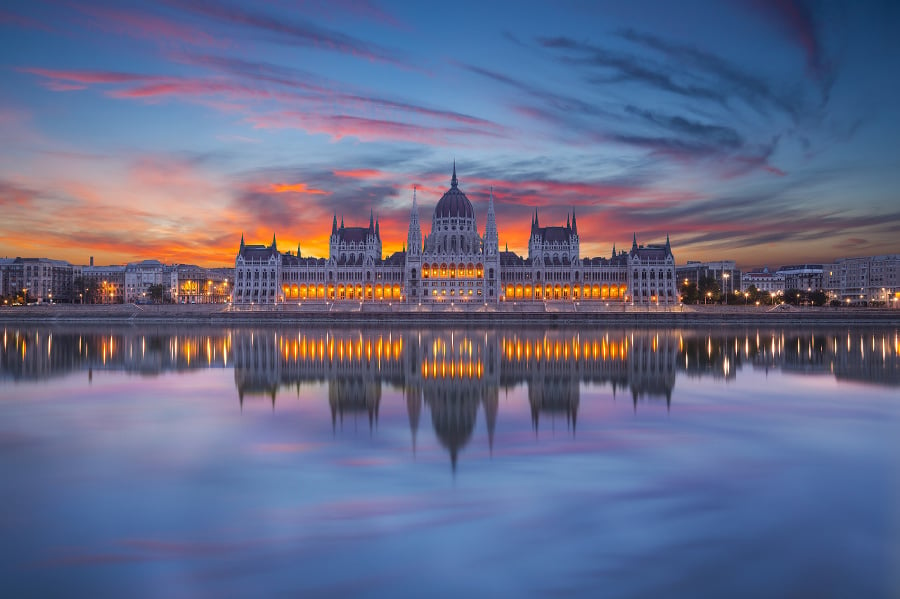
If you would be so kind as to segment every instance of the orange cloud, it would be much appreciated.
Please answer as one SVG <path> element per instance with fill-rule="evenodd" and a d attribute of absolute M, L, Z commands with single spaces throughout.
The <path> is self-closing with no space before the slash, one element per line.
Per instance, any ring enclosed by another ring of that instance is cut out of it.
<path fill-rule="evenodd" d="M 353 169 L 351 170 L 336 170 L 332 172 L 336 177 L 359 179 L 370 179 L 381 178 L 387 174 L 377 169 Z"/>
<path fill-rule="evenodd" d="M 310 188 L 304 183 L 295 183 L 291 184 L 281 183 L 274 183 L 267 186 L 264 191 L 275 193 L 297 193 L 311 195 L 329 195 L 330 192 L 318 189 Z"/>

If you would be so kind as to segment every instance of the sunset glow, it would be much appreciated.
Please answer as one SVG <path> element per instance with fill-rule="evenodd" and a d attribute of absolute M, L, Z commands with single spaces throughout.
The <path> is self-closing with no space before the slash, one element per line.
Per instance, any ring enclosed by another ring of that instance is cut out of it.
<path fill-rule="evenodd" d="M 304 255 L 326 256 L 332 216 L 343 217 L 349 226 L 366 224 L 371 210 L 379 218 L 385 256 L 404 247 L 414 185 L 426 231 L 431 209 L 448 186 L 452 161 L 483 229 L 489 192 L 493 188 L 501 246 L 526 255 L 531 213 L 537 210 L 544 224 L 562 224 L 573 209 L 578 215 L 584 256 L 605 256 L 632 238 L 659 243 L 669 234 L 677 261 L 733 259 L 742 267 L 828 261 L 838 257 L 897 252 L 899 174 L 893 155 L 900 128 L 898 11 L 889 4 L 824 5 L 796 0 L 771 0 L 683 5 L 657 1 L 577 3 L 560 7 L 459 2 L 426 8 L 415 2 L 313 2 L 292 7 L 276 2 L 14 3 L 0 10 L 0 78 L 0 256 L 44 256 L 85 264 L 92 255 L 99 264 L 149 259 L 214 266 L 232 264 L 242 233 L 249 243 L 268 242 L 277 233 L 280 249 L 301 248 Z"/>

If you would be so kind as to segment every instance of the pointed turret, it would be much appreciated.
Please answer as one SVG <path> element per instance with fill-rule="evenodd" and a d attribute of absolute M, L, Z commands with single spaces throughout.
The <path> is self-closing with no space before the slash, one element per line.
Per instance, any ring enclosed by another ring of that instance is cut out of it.
<path fill-rule="evenodd" d="M 577 234 L 577 225 L 575 212 L 573 207 L 572 216 L 572 226 L 573 232 Z"/>
<path fill-rule="evenodd" d="M 456 171 L 455 159 L 454 158 L 453 164 L 453 168 L 451 182 L 451 187 L 455 189 L 458 185 L 458 183 Z"/>
<path fill-rule="evenodd" d="M 370 209 L 370 217 L 369 230 L 370 232 L 374 232 L 374 214 L 372 209 Z"/>
<path fill-rule="evenodd" d="M 534 224 L 536 228 L 539 228 L 539 225 L 538 212 L 536 208 L 535 211 Z"/>
<path fill-rule="evenodd" d="M 271 247 L 273 250 L 277 250 L 276 236 L 274 232 L 273 235 L 273 237 Z"/>
<path fill-rule="evenodd" d="M 667 233 L 666 241 L 666 245 L 665 247 L 667 255 L 671 255 L 671 247 L 669 235 Z"/>
<path fill-rule="evenodd" d="M 337 231 L 337 224 L 336 215 L 333 215 L 332 234 L 332 235 L 336 235 Z"/>
<path fill-rule="evenodd" d="M 571 229 L 571 224 L 570 215 L 567 214 L 567 222 L 566 227 L 567 229 Z"/>
<path fill-rule="evenodd" d="M 422 238 L 418 215 L 417 194 L 416 196 L 417 189 L 414 185 L 413 192 L 413 201 L 410 214 L 407 243 L 409 248 L 410 255 L 417 256 L 421 253 L 422 247 Z"/>
<path fill-rule="evenodd" d="M 242 232 L 240 244 L 240 249 L 243 250 L 245 246 L 244 236 Z"/>
<path fill-rule="evenodd" d="M 612 256 L 614 259 L 616 255 L 616 251 L 615 242 L 612 247 Z"/>
<path fill-rule="evenodd" d="M 340 229 L 342 230 L 345 228 L 343 214 L 340 223 Z"/>
<path fill-rule="evenodd" d="M 490 192 L 487 219 L 485 230 L 484 241 L 485 254 L 490 255 L 497 255 L 499 242 L 495 216 L 493 191 L 491 186 Z"/>
<path fill-rule="evenodd" d="M 380 229 L 378 220 L 376 218 L 375 225 L 375 235 L 376 239 L 380 239 Z"/>
<path fill-rule="evenodd" d="M 301 251 L 299 242 L 298 241 L 297 250 L 297 254 L 296 254 L 299 259 L 301 256 Z"/>
<path fill-rule="evenodd" d="M 633 233 L 633 238 L 632 251 L 637 251 L 638 247 L 638 245 L 636 239 L 636 233 Z"/>

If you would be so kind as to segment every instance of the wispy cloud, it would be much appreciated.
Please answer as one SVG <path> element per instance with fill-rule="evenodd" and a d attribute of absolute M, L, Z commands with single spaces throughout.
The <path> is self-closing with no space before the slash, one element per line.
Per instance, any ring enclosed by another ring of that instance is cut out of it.
<path fill-rule="evenodd" d="M 750 6 L 754 7 L 784 33 L 790 41 L 800 47 L 804 51 L 808 72 L 815 78 L 821 80 L 830 77 L 832 66 L 826 57 L 818 29 L 812 4 L 801 0 L 746 0 Z"/>
<path fill-rule="evenodd" d="M 165 45 L 213 47 L 226 47 L 231 45 L 230 41 L 215 37 L 201 28 L 144 10 L 125 9 L 79 3 L 70 5 L 76 10 L 92 18 L 91 24 L 105 32 L 128 36 L 140 39 L 147 39 Z"/>
<path fill-rule="evenodd" d="M 551 38 L 538 38 L 538 43 L 547 49 L 574 51 L 574 55 L 564 55 L 560 58 L 562 62 L 578 66 L 588 66 L 606 70 L 610 73 L 592 76 L 587 80 L 600 84 L 620 83 L 631 81 L 642 83 L 663 91 L 691 98 L 724 102 L 725 98 L 721 92 L 711 88 L 677 81 L 667 70 L 646 60 L 576 41 L 566 37 L 555 37 Z"/>
<path fill-rule="evenodd" d="M 390 140 L 419 143 L 429 145 L 447 143 L 454 139 L 475 137 L 492 138 L 501 137 L 496 133 L 476 127 L 458 126 L 426 126 L 386 119 L 376 119 L 343 114 L 321 115 L 292 111 L 288 111 L 247 118 L 255 127 L 262 129 L 299 129 L 312 134 L 325 134 L 337 141 L 346 137 L 354 137 L 364 141 Z"/>
<path fill-rule="evenodd" d="M 804 109 L 803 98 L 783 92 L 778 94 L 766 80 L 735 65 L 715 54 L 689 45 L 672 42 L 655 35 L 639 32 L 632 29 L 627 29 L 619 32 L 620 37 L 639 46 L 657 53 L 678 69 L 684 69 L 709 81 L 709 85 L 715 87 L 726 102 L 742 102 L 766 117 L 774 113 L 785 113 L 796 120 Z"/>
<path fill-rule="evenodd" d="M 180 7 L 184 10 L 234 26 L 246 31 L 261 35 L 272 41 L 304 47 L 323 49 L 375 61 L 389 63 L 405 67 L 410 65 L 399 57 L 397 52 L 343 33 L 322 27 L 308 21 L 294 17 L 282 15 L 276 16 L 260 11 L 242 8 L 223 2 L 192 1 L 170 0 L 170 4 Z"/>

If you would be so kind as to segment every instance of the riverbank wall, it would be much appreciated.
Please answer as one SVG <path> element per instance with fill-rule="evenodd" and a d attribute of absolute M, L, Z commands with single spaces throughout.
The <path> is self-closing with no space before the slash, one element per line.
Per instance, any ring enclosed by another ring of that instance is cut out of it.
<path fill-rule="evenodd" d="M 231 326 L 296 326 L 311 325 L 336 327 L 387 324 L 431 327 L 464 326 L 643 326 L 873 326 L 900 327 L 900 310 L 863 308 L 727 306 L 681 306 L 669 308 L 567 304 L 502 304 L 495 306 L 424 306 L 401 304 L 324 303 L 237 310 L 221 305 L 43 305 L 0 308 L 0 324 L 147 324 L 161 324 Z"/>

